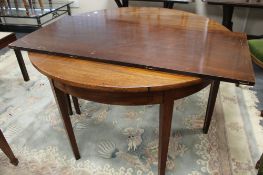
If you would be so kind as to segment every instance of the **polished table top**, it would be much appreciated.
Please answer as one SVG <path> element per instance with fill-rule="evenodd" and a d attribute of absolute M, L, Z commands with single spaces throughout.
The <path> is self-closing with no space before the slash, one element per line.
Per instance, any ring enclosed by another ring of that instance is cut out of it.
<path fill-rule="evenodd" d="M 65 17 L 52 24 L 24 37 L 11 45 L 11 47 L 29 51 L 60 55 L 123 65 L 164 71 L 168 72 L 189 74 L 207 78 L 233 82 L 239 82 L 247 84 L 254 84 L 254 76 L 249 52 L 245 35 L 226 31 L 222 32 L 222 26 L 216 22 L 197 15 L 185 12 L 160 8 L 122 8 L 118 9 L 92 12 L 84 15 L 69 17 Z"/>
<path fill-rule="evenodd" d="M 196 77 L 186 76 L 156 71 L 123 66 L 111 64 L 108 64 L 80 59 L 36 53 L 30 51 L 29 57 L 33 65 L 41 72 L 52 79 L 64 82 L 73 86 L 95 90 L 121 92 L 142 92 L 163 91 L 171 89 L 181 88 L 200 83 L 204 80 Z M 228 31 L 225 27 L 217 23 L 213 22 L 210 28 L 217 31 Z M 188 13 L 181 11 L 170 11 L 170 14 L 183 15 L 187 15 Z M 198 27 L 200 23 L 196 22 L 194 26 Z M 178 22 L 178 17 L 173 20 Z M 121 10 L 128 10 L 126 7 Z"/>

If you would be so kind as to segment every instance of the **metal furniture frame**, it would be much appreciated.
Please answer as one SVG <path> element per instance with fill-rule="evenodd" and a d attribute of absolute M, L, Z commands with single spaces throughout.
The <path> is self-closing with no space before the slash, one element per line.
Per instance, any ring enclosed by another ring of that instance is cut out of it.
<path fill-rule="evenodd" d="M 2 8 L 0 14 L 0 30 L 3 31 L 13 31 L 18 32 L 16 31 L 27 33 L 32 32 L 40 28 L 44 25 L 61 16 L 65 14 L 71 15 L 71 10 L 70 5 L 74 2 L 66 2 L 54 8 L 52 5 L 52 1 L 50 0 L 49 1 L 50 8 L 47 9 L 50 11 L 46 11 L 42 14 L 28 15 L 21 15 L 13 14 L 10 12 L 13 8 L 9 3 L 7 7 Z M 26 19 L 27 21 L 32 19 L 37 23 L 33 24 L 25 24 L 9 23 L 5 20 L 9 18 Z M 24 10 L 33 11 L 37 9 L 32 5 L 32 1 L 30 0 L 29 2 L 29 6 L 28 8 L 25 4 L 25 8 L 21 8 L 21 11 L 26 11 Z M 41 20 L 47 16 L 51 14 L 51 18 L 47 20 Z M 43 10 L 47 10 L 46 7 L 45 9 L 41 9 Z"/>

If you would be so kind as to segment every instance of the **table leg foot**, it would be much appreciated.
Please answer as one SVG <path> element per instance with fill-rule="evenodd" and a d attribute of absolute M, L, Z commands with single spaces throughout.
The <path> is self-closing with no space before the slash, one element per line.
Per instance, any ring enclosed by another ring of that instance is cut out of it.
<path fill-rule="evenodd" d="M 58 106 L 59 108 L 60 114 L 63 121 L 64 126 L 68 136 L 71 146 L 72 149 L 76 160 L 80 159 L 80 155 L 75 137 L 70 119 L 68 111 L 67 100 L 67 94 L 66 94 L 62 91 L 54 86 L 54 84 L 53 80 L 50 80 L 50 82 L 53 92 L 55 98 Z"/>
<path fill-rule="evenodd" d="M 11 160 L 10 163 L 16 166 L 17 166 L 19 162 L 17 158 L 15 158 Z"/>
<path fill-rule="evenodd" d="M 214 109 L 217 96 L 218 90 L 219 90 L 220 82 L 221 81 L 213 81 L 210 88 L 209 98 L 208 100 L 207 109 L 206 113 L 205 120 L 203 128 L 203 133 L 207 134 L 208 132 L 212 117 Z"/>
<path fill-rule="evenodd" d="M 173 111 L 174 101 L 168 97 L 164 97 L 164 101 L 160 106 L 159 125 L 159 144 L 158 167 L 158 171 L 159 175 L 163 175 L 165 174 L 166 162 L 168 153 L 169 141 L 170 136 L 171 126 Z"/>

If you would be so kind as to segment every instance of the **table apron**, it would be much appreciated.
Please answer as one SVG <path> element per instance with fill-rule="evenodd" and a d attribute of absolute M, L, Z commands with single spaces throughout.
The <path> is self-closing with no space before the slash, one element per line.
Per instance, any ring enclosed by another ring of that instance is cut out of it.
<path fill-rule="evenodd" d="M 164 95 L 168 95 L 175 100 L 188 96 L 197 92 L 201 90 L 210 84 L 210 82 L 208 81 L 203 82 L 199 84 L 190 86 L 188 87 L 169 90 L 164 91 L 150 92 L 107 92 L 103 91 L 86 89 L 87 88 L 74 87 L 64 83 L 58 82 L 60 81 L 53 80 L 54 82 L 54 86 L 66 93 L 82 99 L 106 104 L 119 105 L 144 105 L 157 104 L 161 104 L 163 103 Z"/>

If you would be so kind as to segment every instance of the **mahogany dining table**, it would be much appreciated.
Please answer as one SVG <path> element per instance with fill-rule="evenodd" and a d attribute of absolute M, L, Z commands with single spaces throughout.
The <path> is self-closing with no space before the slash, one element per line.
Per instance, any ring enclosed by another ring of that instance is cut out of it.
<path fill-rule="evenodd" d="M 158 175 L 165 175 L 167 155 L 173 115 L 174 100 L 186 97 L 199 91 L 211 84 L 206 114 L 204 118 L 203 132 L 207 133 L 213 113 L 220 81 L 253 85 L 255 80 L 246 40 L 243 34 L 234 34 L 218 23 L 205 17 L 186 12 L 162 8 L 119 8 L 117 9 L 97 11 L 70 17 L 65 17 L 60 20 L 29 35 L 9 45 L 13 48 L 29 51 L 29 58 L 35 68 L 48 77 L 73 151 L 75 158 L 79 159 L 80 155 L 68 112 L 68 105 L 67 94 L 87 100 L 114 105 L 139 105 L 160 104 L 159 123 Z"/>

